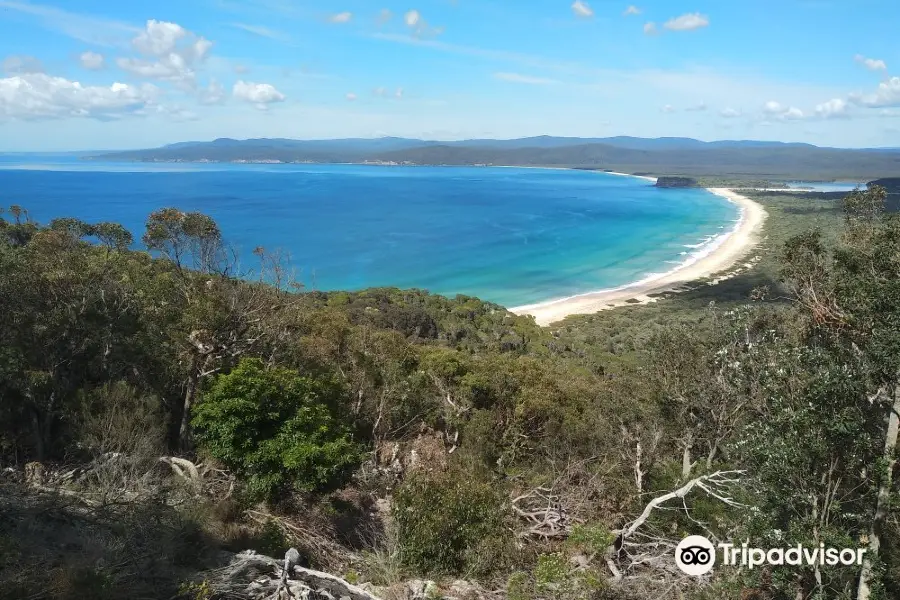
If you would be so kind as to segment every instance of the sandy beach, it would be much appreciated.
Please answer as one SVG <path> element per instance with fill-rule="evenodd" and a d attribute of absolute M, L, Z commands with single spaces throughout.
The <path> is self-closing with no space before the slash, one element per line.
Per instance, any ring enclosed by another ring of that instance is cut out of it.
<path fill-rule="evenodd" d="M 730 232 L 721 236 L 705 249 L 706 253 L 695 257 L 690 261 L 667 273 L 614 289 L 592 292 L 555 300 L 510 309 L 513 313 L 534 316 L 538 324 L 545 326 L 575 314 L 589 314 L 615 307 L 631 304 L 636 300 L 643 303 L 654 301 L 649 295 L 677 291 L 687 283 L 722 273 L 736 266 L 739 261 L 746 256 L 759 241 L 767 213 L 761 205 L 731 189 L 721 188 L 706 188 L 711 192 L 727 199 L 740 208 L 740 220 Z M 608 174 L 631 176 L 617 173 Z"/>
<path fill-rule="evenodd" d="M 650 176 L 633 175 L 625 173 L 616 172 L 610 171 L 599 171 L 606 174 L 635 178 L 646 180 L 655 183 L 657 182 L 658 178 Z"/>

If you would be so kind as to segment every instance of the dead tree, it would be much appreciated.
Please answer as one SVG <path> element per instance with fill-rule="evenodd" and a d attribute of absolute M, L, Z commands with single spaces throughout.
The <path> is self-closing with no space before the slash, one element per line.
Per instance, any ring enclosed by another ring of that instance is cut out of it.
<path fill-rule="evenodd" d="M 351 600 L 380 600 L 377 596 L 336 576 L 323 572 L 298 566 L 300 555 L 296 549 L 291 548 L 287 551 L 284 562 L 249 550 L 235 555 L 227 566 L 203 573 L 203 577 L 209 584 L 213 596 L 251 600 L 281 600 L 283 592 L 293 598 L 311 598 L 316 597 L 347 598 Z"/>
<path fill-rule="evenodd" d="M 526 529 L 519 533 L 520 537 L 529 537 L 544 540 L 563 539 L 567 538 L 575 521 L 561 502 L 559 496 L 553 493 L 552 489 L 545 487 L 538 487 L 514 498 L 511 502 L 512 509 L 526 524 Z"/>
<path fill-rule="evenodd" d="M 652 566 L 660 572 L 673 571 L 675 565 L 671 558 L 671 554 L 679 541 L 641 531 L 654 512 L 673 500 L 681 500 L 684 512 L 690 515 L 685 499 L 692 491 L 698 489 L 729 506 L 735 507 L 744 506 L 729 495 L 729 488 L 740 482 L 740 477 L 745 471 L 718 471 L 714 473 L 694 478 L 675 490 L 653 498 L 644 508 L 640 515 L 620 530 L 613 532 L 615 536 L 614 542 L 606 549 L 606 562 L 614 580 L 621 581 L 625 576 L 622 570 L 633 571 L 642 566 Z M 695 521 L 700 527 L 704 524 Z"/>

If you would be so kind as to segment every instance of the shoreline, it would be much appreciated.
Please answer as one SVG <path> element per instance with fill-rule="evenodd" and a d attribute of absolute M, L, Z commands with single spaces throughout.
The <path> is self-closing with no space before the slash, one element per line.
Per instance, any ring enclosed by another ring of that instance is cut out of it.
<path fill-rule="evenodd" d="M 670 271 L 611 289 L 594 291 L 558 299 L 508 309 L 517 315 L 532 315 L 540 326 L 546 326 L 572 315 L 590 314 L 616 307 L 647 303 L 656 301 L 649 295 L 680 291 L 685 284 L 715 275 L 732 268 L 754 248 L 760 240 L 763 225 L 768 215 L 762 205 L 729 188 L 705 188 L 710 192 L 725 199 L 739 207 L 740 217 L 732 229 L 713 240 L 697 254 Z M 726 279 L 735 273 L 730 273 L 720 276 L 717 281 Z M 637 177 L 632 175 L 607 172 L 616 175 Z M 652 180 L 656 178 L 641 177 Z"/>

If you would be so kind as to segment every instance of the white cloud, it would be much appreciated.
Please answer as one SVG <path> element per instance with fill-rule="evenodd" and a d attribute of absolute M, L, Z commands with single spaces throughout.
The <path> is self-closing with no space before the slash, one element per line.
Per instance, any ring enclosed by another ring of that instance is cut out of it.
<path fill-rule="evenodd" d="M 239 80 L 233 85 L 233 96 L 238 99 L 246 101 L 253 104 L 257 108 L 261 110 L 267 110 L 269 104 L 284 101 L 287 97 L 270 84 L 265 84 L 246 82 Z"/>
<path fill-rule="evenodd" d="M 329 19 L 330 22 L 335 23 L 342 24 L 350 22 L 353 16 L 351 12 L 347 12 L 343 12 L 332 15 Z"/>
<path fill-rule="evenodd" d="M 670 105 L 666 105 L 661 108 L 661 112 L 668 114 L 673 113 L 677 110 L 672 106 Z"/>
<path fill-rule="evenodd" d="M 118 66 L 122 69 L 140 77 L 170 81 L 180 81 L 195 77 L 193 71 L 185 70 L 181 64 L 176 63 L 149 61 L 132 58 L 118 58 L 116 62 Z"/>
<path fill-rule="evenodd" d="M 260 25 L 249 24 L 237 22 L 229 24 L 233 27 L 260 37 L 284 42 L 290 39 L 288 35 L 282 32 Z"/>
<path fill-rule="evenodd" d="M 633 5 L 631 5 L 624 11 L 623 16 L 639 15 L 642 13 L 641 9 Z"/>
<path fill-rule="evenodd" d="M 722 117 L 727 118 L 736 118 L 741 116 L 741 112 L 735 109 L 731 108 L 726 108 L 719 112 Z"/>
<path fill-rule="evenodd" d="M 22 74 L 43 73 L 45 70 L 40 60 L 32 56 L 22 55 L 11 55 L 4 59 L 2 63 L 2 71 L 11 74 Z"/>
<path fill-rule="evenodd" d="M 881 83 L 875 93 L 867 95 L 856 93 L 850 95 L 850 101 L 871 108 L 877 108 L 900 107 L 900 77 L 895 76 Z"/>
<path fill-rule="evenodd" d="M 535 77 L 507 72 L 494 73 L 494 78 L 504 81 L 516 83 L 535 85 L 553 85 L 561 83 L 554 79 Z"/>
<path fill-rule="evenodd" d="M 402 100 L 404 96 L 404 89 L 401 87 L 397 88 L 393 93 L 383 86 L 376 87 L 372 91 L 372 95 L 379 98 L 387 98 L 392 97 L 397 100 Z"/>
<path fill-rule="evenodd" d="M 781 114 L 785 109 L 781 105 L 781 104 L 775 101 L 768 101 L 764 106 L 763 110 L 768 114 Z"/>
<path fill-rule="evenodd" d="M 582 62 L 557 60 L 537 55 L 473 46 L 453 44 L 437 40 L 426 40 L 405 35 L 380 33 L 372 33 L 372 38 L 388 42 L 415 46 L 437 52 L 473 57 L 490 61 L 498 65 L 490 72 L 507 71 L 523 73 L 547 73 L 546 77 L 559 78 L 561 82 L 572 80 L 593 83 L 574 84 L 582 90 L 595 92 L 607 97 L 617 93 L 620 97 L 637 96 L 662 98 L 676 106 L 687 106 L 698 97 L 703 97 L 709 106 L 718 108 L 739 105 L 762 107 L 766 100 L 780 95 L 794 99 L 795 105 L 813 107 L 824 98 L 839 97 L 844 91 L 837 87 L 767 79 L 746 71 L 727 73 L 704 67 L 673 69 L 641 69 L 635 70 L 598 68 Z M 651 137 L 660 133 L 638 123 L 635 130 Z M 709 122 L 710 127 L 721 120 L 716 119 Z M 744 117 L 751 114 L 743 110 Z"/>
<path fill-rule="evenodd" d="M 658 30 L 656 24 L 653 22 L 647 22 L 643 27 L 644 34 L 649 35 L 654 35 L 658 34 Z"/>
<path fill-rule="evenodd" d="M 887 71 L 887 66 L 884 60 L 868 58 L 858 53 L 854 58 L 855 61 L 869 70 L 876 71 Z"/>
<path fill-rule="evenodd" d="M 132 36 L 137 29 L 123 22 L 76 13 L 49 6 L 11 0 L 0 0 L 0 9 L 5 9 L 29 15 L 40 20 L 45 27 L 62 33 L 72 38 L 88 44 L 104 46 L 117 46 L 122 45 L 123 39 Z"/>
<path fill-rule="evenodd" d="M 198 121 L 200 117 L 195 113 L 180 106 L 174 106 L 154 105 L 144 109 L 135 110 L 134 114 L 142 116 L 162 115 L 176 122 Z"/>
<path fill-rule="evenodd" d="M 388 9 L 382 9 L 379 14 L 376 21 L 378 25 L 383 25 L 389 22 L 393 18 L 393 13 Z"/>
<path fill-rule="evenodd" d="M 141 77 L 171 82 L 187 88 L 193 88 L 197 82 L 195 69 L 208 55 L 213 43 L 187 30 L 176 23 L 148 20 L 145 29 L 133 39 L 132 44 L 137 51 L 150 59 L 120 58 L 115 61 L 120 68 Z"/>
<path fill-rule="evenodd" d="M 235 64 L 237 65 L 234 65 L 233 69 L 236 74 L 244 74 L 249 72 L 250 68 L 245 65 L 239 64 Z"/>
<path fill-rule="evenodd" d="M 214 79 L 211 79 L 207 88 L 201 90 L 198 99 L 201 104 L 209 105 L 220 104 L 226 100 L 227 94 L 224 86 Z"/>
<path fill-rule="evenodd" d="M 700 102 L 700 103 L 687 108 L 684 110 L 690 111 L 694 111 L 698 112 L 702 111 L 706 111 L 708 107 L 706 103 L 704 102 Z"/>
<path fill-rule="evenodd" d="M 815 112 L 817 116 L 827 119 L 836 118 L 844 118 L 848 117 L 848 103 L 841 99 L 833 99 L 815 106 Z"/>
<path fill-rule="evenodd" d="M 573 11 L 576 16 L 584 18 L 588 18 L 593 16 L 594 12 L 587 3 L 582 0 L 575 0 L 571 6 Z"/>
<path fill-rule="evenodd" d="M 409 10 L 404 16 L 404 21 L 408 27 L 414 27 L 420 22 L 421 18 L 419 11 L 415 10 Z"/>
<path fill-rule="evenodd" d="M 413 9 L 404 14 L 404 22 L 412 31 L 413 35 L 421 37 L 440 35 L 443 31 L 443 27 L 431 27 L 418 10 Z"/>
<path fill-rule="evenodd" d="M 105 60 L 103 55 L 101 54 L 90 51 L 86 51 L 79 56 L 79 60 L 82 67 L 89 70 L 101 70 L 104 66 Z"/>
<path fill-rule="evenodd" d="M 144 29 L 132 41 L 133 46 L 141 53 L 150 56 L 161 56 L 170 53 L 175 49 L 177 42 L 188 35 L 188 31 L 176 23 L 148 20 Z"/>
<path fill-rule="evenodd" d="M 708 17 L 699 13 L 688 13 L 671 19 L 664 24 L 665 29 L 676 31 L 690 31 L 709 26 L 709 21 Z"/>
<path fill-rule="evenodd" d="M 112 118 L 135 112 L 154 103 L 159 94 L 158 88 L 149 84 L 134 86 L 117 82 L 108 87 L 98 86 L 84 86 L 79 82 L 37 73 L 31 73 L 0 79 L 0 116 L 26 120 L 33 119 L 47 119 L 71 117 Z"/>
<path fill-rule="evenodd" d="M 805 117 L 804 113 L 799 108 L 784 106 L 775 101 L 767 101 L 763 107 L 763 112 L 770 117 L 780 120 L 799 120 Z"/>
<path fill-rule="evenodd" d="M 356 94 L 351 92 L 346 94 L 346 99 L 349 101 L 354 101 L 357 99 L 357 95 Z"/>

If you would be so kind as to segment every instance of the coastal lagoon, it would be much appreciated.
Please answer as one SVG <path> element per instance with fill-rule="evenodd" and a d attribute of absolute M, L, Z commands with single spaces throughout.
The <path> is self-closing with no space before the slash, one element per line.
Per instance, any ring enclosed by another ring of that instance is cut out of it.
<path fill-rule="evenodd" d="M 139 163 L 102 163 L 59 155 L 0 155 L 0 205 L 21 205 L 40 223 L 68 215 L 92 222 L 103 220 L 120 222 L 140 240 L 148 213 L 167 206 L 206 213 L 216 219 L 227 241 L 239 252 L 245 272 L 253 269 L 255 247 L 286 252 L 299 280 L 310 290 L 353 290 L 376 286 L 419 288 L 446 295 L 467 294 L 513 307 L 622 286 L 663 273 L 710 251 L 739 219 L 739 207 L 703 189 L 660 189 L 643 179 L 577 170 L 475 167 L 398 167 L 354 165 Z"/>

